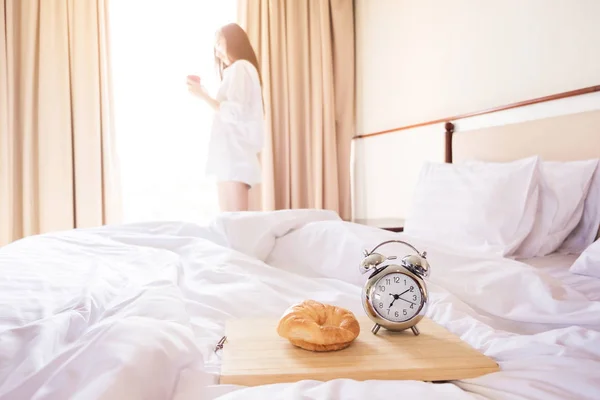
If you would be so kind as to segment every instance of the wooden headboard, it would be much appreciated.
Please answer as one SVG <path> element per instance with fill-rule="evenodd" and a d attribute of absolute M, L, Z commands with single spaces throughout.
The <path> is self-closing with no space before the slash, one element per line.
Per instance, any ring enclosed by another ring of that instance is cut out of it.
<path fill-rule="evenodd" d="M 460 116 L 446 121 L 444 126 L 445 130 L 445 161 L 449 163 L 464 161 L 468 159 L 479 159 L 485 161 L 508 161 L 535 155 L 550 161 L 567 161 L 600 157 L 600 110 L 581 112 L 479 129 L 456 132 L 455 121 L 463 119 L 570 97 L 574 97 L 600 91 L 600 85 L 554 95 Z"/>
<path fill-rule="evenodd" d="M 497 107 L 490 109 L 400 127 L 383 131 L 357 135 L 353 139 L 352 186 L 353 220 L 385 220 L 385 226 L 392 226 L 391 219 L 397 220 L 406 217 L 415 187 L 418 181 L 421 164 L 426 161 L 457 163 L 470 159 L 486 161 L 508 161 L 535 155 L 549 161 L 566 161 L 582 159 L 600 158 L 600 85 L 584 88 Z"/>
<path fill-rule="evenodd" d="M 509 161 L 536 155 L 547 161 L 569 161 L 600 158 L 600 110 L 595 110 L 540 119 L 479 129 L 455 132 L 455 125 L 451 122 L 445 123 L 446 135 L 445 139 L 446 161 L 456 163 L 471 159 L 502 162 Z"/>

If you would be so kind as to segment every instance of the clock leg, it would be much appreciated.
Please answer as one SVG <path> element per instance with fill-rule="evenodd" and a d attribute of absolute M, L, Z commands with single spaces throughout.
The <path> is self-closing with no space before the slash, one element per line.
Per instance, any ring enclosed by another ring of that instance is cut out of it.
<path fill-rule="evenodd" d="M 411 329 L 414 334 L 415 336 L 416 334 L 416 336 L 420 334 L 420 333 L 416 325 L 412 327 L 411 328 Z"/>
<path fill-rule="evenodd" d="M 378 330 L 380 329 L 380 325 L 379 324 L 375 324 L 372 329 L 371 331 L 373 334 L 377 334 Z"/>

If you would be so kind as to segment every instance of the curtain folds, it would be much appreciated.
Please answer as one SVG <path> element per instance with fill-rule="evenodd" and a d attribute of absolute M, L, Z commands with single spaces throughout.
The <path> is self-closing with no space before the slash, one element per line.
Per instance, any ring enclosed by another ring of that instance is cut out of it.
<path fill-rule="evenodd" d="M 299 1 L 295 0 L 239 0 L 238 21 L 247 32 L 258 56 L 263 77 L 267 124 L 269 128 L 267 144 L 262 155 L 263 179 L 260 209 L 321 208 L 337 211 L 343 219 L 351 219 L 350 178 L 350 149 L 355 126 L 354 51 L 354 9 L 352 0 Z"/>
<path fill-rule="evenodd" d="M 106 0 L 6 0 L 0 4 L 0 17 L 5 28 L 0 35 L 0 246 L 29 235 L 52 231 L 100 225 L 119 221 L 120 216 L 119 184 L 113 138 L 112 100 L 110 96 L 111 85 L 109 72 Z"/>

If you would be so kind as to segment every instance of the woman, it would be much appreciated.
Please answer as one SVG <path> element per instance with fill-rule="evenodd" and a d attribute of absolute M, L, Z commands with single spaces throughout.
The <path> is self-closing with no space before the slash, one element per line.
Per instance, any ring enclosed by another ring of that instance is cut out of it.
<path fill-rule="evenodd" d="M 256 55 L 244 30 L 238 24 L 229 24 L 218 30 L 214 52 L 216 64 L 221 82 L 216 98 L 211 97 L 202 85 L 199 77 L 190 75 L 187 80 L 189 91 L 202 99 L 215 110 L 209 146 L 207 173 L 216 177 L 218 186 L 219 205 L 222 212 L 233 211 L 248 211 L 249 188 L 261 182 L 261 174 L 258 154 L 262 149 L 264 137 L 264 128 L 262 90 L 262 82 Z"/>

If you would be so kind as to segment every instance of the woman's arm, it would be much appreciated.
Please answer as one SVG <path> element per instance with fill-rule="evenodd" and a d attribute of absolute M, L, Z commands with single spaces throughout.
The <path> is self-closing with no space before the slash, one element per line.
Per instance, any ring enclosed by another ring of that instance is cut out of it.
<path fill-rule="evenodd" d="M 220 102 L 213 98 L 202 88 L 201 87 L 200 93 L 200 97 L 210 106 L 216 111 L 218 111 L 219 110 Z"/>

